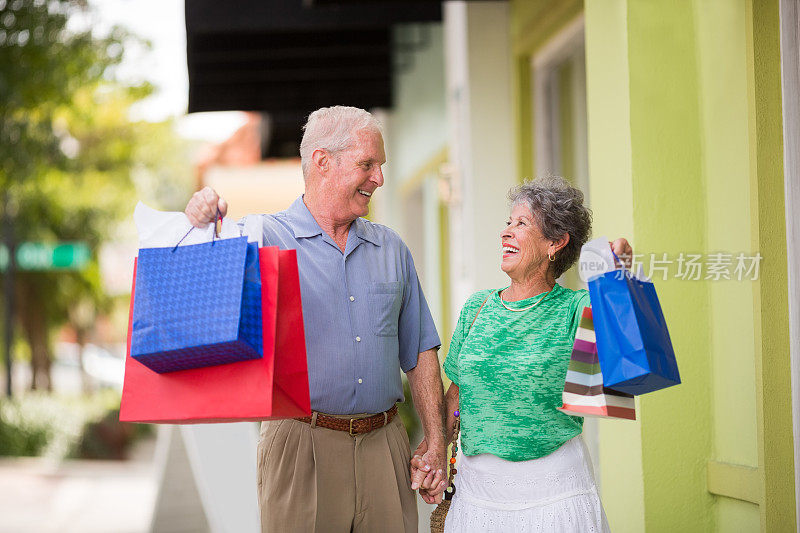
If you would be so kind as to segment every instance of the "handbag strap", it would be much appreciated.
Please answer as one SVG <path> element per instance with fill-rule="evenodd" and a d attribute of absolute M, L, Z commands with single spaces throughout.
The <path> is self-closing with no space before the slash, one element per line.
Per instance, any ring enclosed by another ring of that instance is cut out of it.
<path fill-rule="evenodd" d="M 455 467 L 453 462 L 449 463 L 448 480 L 448 489 L 445 493 L 445 498 L 449 500 L 455 492 L 455 488 L 453 484 L 454 471 Z M 451 460 L 455 458 L 457 451 L 457 445 L 460 429 L 460 416 L 455 417 L 453 436 L 451 442 L 453 446 L 453 456 Z M 478 316 L 488 300 L 491 292 L 486 297 L 479 308 L 468 329 L 468 335 Z"/>
<path fill-rule="evenodd" d="M 484 306 L 488 299 L 491 294 L 491 291 L 490 293 L 484 300 L 477 312 L 471 323 L 469 328 L 468 329 L 468 334 L 471 329 L 471 328 L 474 324 L 480 312 Z"/>

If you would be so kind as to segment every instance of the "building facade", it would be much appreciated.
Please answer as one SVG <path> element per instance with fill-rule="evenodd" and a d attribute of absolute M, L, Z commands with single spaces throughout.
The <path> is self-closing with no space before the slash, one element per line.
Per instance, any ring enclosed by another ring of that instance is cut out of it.
<path fill-rule="evenodd" d="M 796 147 L 798 112 L 797 12 L 793 2 L 746 0 L 682 0 L 671 2 L 632 0 L 514 0 L 507 2 L 449 2 L 444 5 L 441 42 L 426 52 L 433 59 L 440 52 L 442 76 L 405 76 L 416 95 L 387 115 L 389 161 L 403 153 L 403 163 L 390 166 L 392 185 L 375 216 L 400 228 L 424 266 L 421 274 L 445 336 L 449 336 L 460 305 L 475 289 L 504 286 L 499 266 L 499 232 L 507 215 L 506 190 L 523 178 L 550 173 L 562 175 L 584 190 L 594 214 L 594 236 L 626 236 L 656 284 L 681 370 L 682 385 L 638 398 L 636 422 L 602 420 L 585 425 L 604 503 L 613 531 L 797 531 L 798 321 L 798 256 Z M 419 106 L 432 105 L 436 136 L 409 135 L 408 112 Z M 574 273 L 562 280 L 566 285 L 581 286 Z"/>

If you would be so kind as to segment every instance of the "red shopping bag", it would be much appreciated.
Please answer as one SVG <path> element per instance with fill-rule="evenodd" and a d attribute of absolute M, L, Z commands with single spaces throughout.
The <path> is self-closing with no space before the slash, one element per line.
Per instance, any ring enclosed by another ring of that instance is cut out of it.
<path fill-rule="evenodd" d="M 162 374 L 154 372 L 130 357 L 131 323 L 128 332 L 128 350 L 120 411 L 120 421 L 162 423 L 203 423 L 263 420 L 307 416 L 311 413 L 309 396 L 306 351 L 296 254 L 295 250 L 280 250 L 276 247 L 259 248 L 262 294 L 263 358 Z M 214 319 L 212 308 L 209 312 L 209 321 Z M 134 302 L 132 298 L 130 312 L 132 316 Z M 136 263 L 134 261 L 134 286 Z"/>

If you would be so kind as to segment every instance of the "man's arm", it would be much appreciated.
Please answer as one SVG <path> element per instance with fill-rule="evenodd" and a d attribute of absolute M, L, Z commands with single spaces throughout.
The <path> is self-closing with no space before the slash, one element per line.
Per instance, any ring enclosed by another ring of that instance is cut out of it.
<path fill-rule="evenodd" d="M 427 449 L 423 451 L 422 461 L 431 468 L 427 471 L 414 469 L 414 474 L 412 478 L 412 489 L 423 488 L 430 488 L 429 493 L 431 497 L 438 495 L 446 488 L 445 474 L 446 468 L 446 441 L 444 433 L 444 394 L 437 351 L 439 349 L 431 349 L 419 354 L 417 366 L 406 373 L 412 393 L 416 409 L 421 420 L 425 437 L 423 442 L 427 444 Z"/>

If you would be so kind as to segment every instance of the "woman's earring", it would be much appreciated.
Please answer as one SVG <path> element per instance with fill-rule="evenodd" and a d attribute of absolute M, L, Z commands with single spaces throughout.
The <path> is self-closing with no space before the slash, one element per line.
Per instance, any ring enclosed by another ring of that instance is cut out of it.
<path fill-rule="evenodd" d="M 550 262 L 554 262 L 555 258 L 554 253 L 551 257 L 550 253 L 548 253 L 548 258 Z"/>

